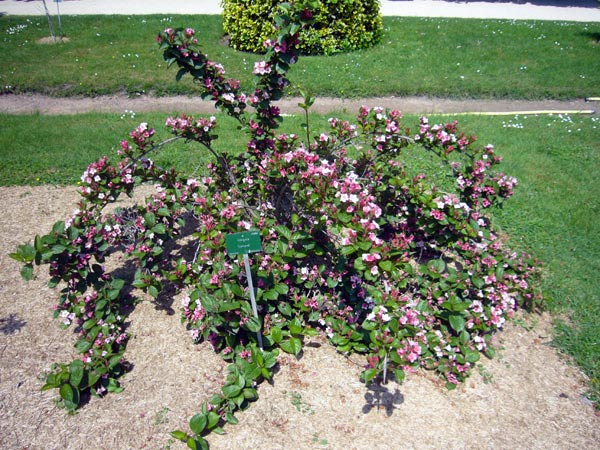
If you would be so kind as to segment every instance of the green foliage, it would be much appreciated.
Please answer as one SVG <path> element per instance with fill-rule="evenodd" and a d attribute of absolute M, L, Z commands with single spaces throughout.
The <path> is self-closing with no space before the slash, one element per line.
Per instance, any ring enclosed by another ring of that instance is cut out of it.
<path fill-rule="evenodd" d="M 327 55 L 372 47 L 380 41 L 383 29 L 381 16 L 379 12 L 379 4 L 377 0 L 321 0 L 317 8 L 312 11 L 313 17 L 312 23 L 300 32 L 300 42 L 298 47 L 303 54 L 314 55 L 322 54 Z M 223 27 L 229 38 L 230 45 L 237 50 L 261 53 L 265 51 L 263 42 L 272 37 L 275 30 L 275 14 L 277 7 L 283 0 L 256 1 L 250 0 L 223 0 Z"/>

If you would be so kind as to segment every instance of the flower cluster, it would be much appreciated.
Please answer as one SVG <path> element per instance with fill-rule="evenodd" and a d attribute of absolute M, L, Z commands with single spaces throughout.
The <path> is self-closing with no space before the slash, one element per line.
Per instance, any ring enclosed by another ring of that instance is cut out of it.
<path fill-rule="evenodd" d="M 211 133 L 214 129 L 216 125 L 216 119 L 213 115 L 209 119 L 201 118 L 196 119 L 192 117 L 183 114 L 176 118 L 170 117 L 166 119 L 166 126 L 170 128 L 175 136 L 180 136 L 187 140 L 192 140 L 203 144 L 210 145 L 215 136 Z"/>

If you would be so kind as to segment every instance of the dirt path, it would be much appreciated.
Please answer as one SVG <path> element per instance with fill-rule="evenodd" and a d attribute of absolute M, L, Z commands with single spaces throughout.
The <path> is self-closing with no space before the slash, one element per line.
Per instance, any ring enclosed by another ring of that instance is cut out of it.
<path fill-rule="evenodd" d="M 313 112 L 325 114 L 346 111 L 354 114 L 362 104 L 398 109 L 407 114 L 460 113 L 487 113 L 492 112 L 505 113 L 543 111 L 591 112 L 597 109 L 597 104 L 583 100 L 557 101 L 553 100 L 535 101 L 509 100 L 457 100 L 423 97 L 390 97 L 386 98 L 352 99 L 318 98 L 311 109 Z M 26 95 L 0 95 L 0 112 L 14 114 L 28 114 L 37 112 L 50 115 L 69 114 L 77 114 L 95 111 L 100 112 L 121 113 L 125 110 L 139 112 L 162 112 L 215 113 L 215 108 L 211 102 L 203 101 L 197 97 L 176 96 L 172 97 L 162 97 L 140 96 L 132 98 L 122 95 L 97 97 L 57 98 L 34 94 Z M 283 113 L 298 113 L 303 112 L 297 105 L 301 99 L 284 99 L 278 103 Z"/>
<path fill-rule="evenodd" d="M 497 336 L 501 349 L 499 358 L 484 361 L 466 383 L 449 393 L 437 379 L 426 373 L 412 374 L 402 386 L 392 383 L 380 391 L 367 389 L 359 380 L 360 362 L 347 360 L 322 341 L 313 341 L 299 359 L 284 355 L 273 384 L 263 383 L 259 388 L 260 399 L 246 412 L 239 414 L 240 424 L 226 427 L 226 436 L 210 436 L 211 449 L 328 449 L 332 450 L 419 449 L 499 449 L 503 450 L 596 449 L 600 440 L 600 419 L 583 395 L 587 380 L 549 345 L 551 338 L 550 318 L 543 316 L 534 328 L 511 324 Z M 200 403 L 219 390 L 226 371 L 223 363 L 206 345 L 194 346 L 179 320 L 178 299 L 174 299 L 171 312 L 149 302 L 140 303 L 129 316 L 131 337 L 126 354 L 135 367 L 122 379 L 125 390 L 120 394 L 93 400 L 72 417 L 53 407 L 54 391 L 42 392 L 39 375 L 55 361 L 65 362 L 74 356 L 72 332 L 60 330 L 50 310 L 58 294 L 46 287 L 47 275 L 38 270 L 38 278 L 28 283 L 20 280 L 18 264 L 7 256 L 18 244 L 49 231 L 53 222 L 64 218 L 73 211 L 77 199 L 76 188 L 36 187 L 0 187 L 0 202 L 4 209 L 0 224 L 0 447 L 4 450 L 89 450 L 166 449 L 171 429 L 187 429 L 187 422 L 198 410 Z M 169 449 L 184 449 L 185 445 L 173 444 Z"/>

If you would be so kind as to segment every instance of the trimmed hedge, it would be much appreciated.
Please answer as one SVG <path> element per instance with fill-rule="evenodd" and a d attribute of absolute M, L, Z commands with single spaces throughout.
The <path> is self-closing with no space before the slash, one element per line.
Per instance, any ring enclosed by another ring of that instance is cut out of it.
<path fill-rule="evenodd" d="M 300 34 L 300 53 L 311 55 L 345 52 L 371 47 L 380 41 L 382 33 L 382 19 L 378 0 L 320 0 L 318 11 L 313 11 L 315 22 Z M 223 27 L 229 38 L 230 46 L 234 49 L 262 54 L 265 50 L 263 42 L 274 35 L 274 13 L 278 4 L 285 0 L 223 0 Z"/>

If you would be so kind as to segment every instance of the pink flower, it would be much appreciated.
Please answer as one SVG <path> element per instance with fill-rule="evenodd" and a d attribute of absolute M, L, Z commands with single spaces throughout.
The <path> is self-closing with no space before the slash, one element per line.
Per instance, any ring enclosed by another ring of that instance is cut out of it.
<path fill-rule="evenodd" d="M 445 218 L 446 217 L 444 212 L 436 209 L 432 209 L 434 210 L 431 210 L 431 216 L 435 218 L 437 220 L 444 220 Z"/>
<path fill-rule="evenodd" d="M 397 352 L 399 356 L 404 357 L 408 362 L 412 363 L 417 360 L 421 353 L 421 349 L 420 345 L 416 342 L 412 341 L 411 339 L 407 339 L 407 343 L 404 347 L 398 348 Z"/>
<path fill-rule="evenodd" d="M 362 256 L 362 260 L 366 262 L 376 262 L 376 261 L 381 259 L 381 255 L 378 253 L 372 253 L 368 254 L 363 254 Z"/>
<path fill-rule="evenodd" d="M 254 64 L 254 67 L 253 74 L 258 75 L 270 74 L 271 73 L 271 69 L 268 62 L 264 61 L 259 61 Z"/>
<path fill-rule="evenodd" d="M 244 350 L 240 353 L 240 357 L 243 359 L 245 359 L 249 362 L 251 362 L 251 352 L 248 350 Z"/>

